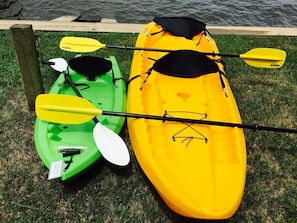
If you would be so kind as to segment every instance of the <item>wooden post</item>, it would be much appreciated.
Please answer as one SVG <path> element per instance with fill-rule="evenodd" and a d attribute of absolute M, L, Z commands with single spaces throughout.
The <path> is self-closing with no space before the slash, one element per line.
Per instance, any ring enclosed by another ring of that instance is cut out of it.
<path fill-rule="evenodd" d="M 30 112 L 35 110 L 35 99 L 38 94 L 44 93 L 44 88 L 42 82 L 41 75 L 36 47 L 36 41 L 33 32 L 32 25 L 26 24 L 15 24 L 10 27 L 15 47 L 16 55 L 19 66 L 19 70 L 21 75 L 24 91 L 27 98 L 29 108 Z"/>

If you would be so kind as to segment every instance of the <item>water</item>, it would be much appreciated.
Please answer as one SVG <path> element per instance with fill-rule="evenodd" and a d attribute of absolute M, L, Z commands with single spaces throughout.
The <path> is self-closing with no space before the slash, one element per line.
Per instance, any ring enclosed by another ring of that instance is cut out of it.
<path fill-rule="evenodd" d="M 92 21 L 97 21 L 101 18 L 115 18 L 118 22 L 129 23 L 147 23 L 157 16 L 189 16 L 200 20 L 204 22 L 208 25 L 223 26 L 254 26 L 293 27 L 297 27 L 297 0 L 248 0 L 242 1 L 230 0 L 226 1 L 218 0 L 206 0 L 202 1 L 186 0 L 152 0 L 148 1 L 130 0 L 125 1 L 121 0 L 42 0 L 35 1 L 31 0 L 13 0 L 18 2 L 22 7 L 20 14 L 11 17 L 8 19 L 44 20 L 48 20 L 69 14 L 80 15 L 82 19 Z M 1 9 L 0 11 L 0 19 L 1 17 Z"/>

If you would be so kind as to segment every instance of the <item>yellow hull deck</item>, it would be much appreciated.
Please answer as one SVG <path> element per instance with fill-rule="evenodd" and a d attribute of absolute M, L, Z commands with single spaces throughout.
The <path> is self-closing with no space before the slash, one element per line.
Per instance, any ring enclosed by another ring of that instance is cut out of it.
<path fill-rule="evenodd" d="M 160 121 L 128 118 L 128 124 L 129 134 L 135 155 L 142 169 L 167 205 L 175 212 L 186 217 L 204 219 L 226 219 L 231 217 L 237 210 L 241 202 L 244 191 L 246 171 L 246 151 L 244 134 L 242 129 L 229 127 L 202 125 L 189 123 Z M 166 111 L 167 116 L 228 122 L 241 123 L 240 115 L 227 79 L 221 75 L 227 90 L 223 90 L 219 73 L 213 73 L 191 78 L 184 78 L 165 75 L 154 71 L 147 77 L 145 73 L 155 62 L 149 58 L 158 59 L 167 53 L 161 52 L 135 51 L 131 68 L 130 79 L 135 78 L 130 82 L 128 90 L 128 103 L 127 108 L 128 112 L 163 116 Z M 215 42 L 207 33 L 200 33 L 190 40 L 183 37 L 178 37 L 166 32 L 150 35 L 163 29 L 153 21 L 141 30 L 135 46 L 168 49 L 189 49 L 204 52 L 218 52 Z M 221 71 L 224 65 L 218 62 Z M 210 59 L 221 59 L 211 55 Z"/>

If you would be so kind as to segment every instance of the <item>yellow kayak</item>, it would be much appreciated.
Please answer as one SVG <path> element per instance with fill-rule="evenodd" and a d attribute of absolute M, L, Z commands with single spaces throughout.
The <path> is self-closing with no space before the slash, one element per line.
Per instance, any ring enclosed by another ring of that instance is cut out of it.
<path fill-rule="evenodd" d="M 184 122 L 172 122 L 144 119 L 128 118 L 128 126 L 130 138 L 135 155 L 141 167 L 164 201 L 172 210 L 181 215 L 192 218 L 205 219 L 228 219 L 236 212 L 241 202 L 244 192 L 246 173 L 246 150 L 244 132 L 241 128 L 217 126 Z M 210 52 L 219 53 L 215 42 L 205 28 L 203 23 L 187 18 L 155 18 L 153 22 L 146 25 L 140 32 L 135 47 L 142 47 L 177 50 L 172 52 L 140 51 L 134 51 L 130 74 L 130 82 L 128 88 L 128 99 L 127 108 L 128 112 L 163 116 L 236 123 L 241 123 L 241 118 L 224 70 L 224 64 L 218 56 L 205 56 L 202 52 Z M 181 29 L 175 30 L 176 25 Z M 175 24 L 172 28 L 170 24 Z"/>

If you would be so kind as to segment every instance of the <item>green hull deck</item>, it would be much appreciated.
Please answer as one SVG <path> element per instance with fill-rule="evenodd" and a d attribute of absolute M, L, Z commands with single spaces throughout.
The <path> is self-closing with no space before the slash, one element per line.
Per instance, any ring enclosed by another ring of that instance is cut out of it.
<path fill-rule="evenodd" d="M 61 178 L 62 181 L 67 181 L 76 177 L 84 172 L 96 162 L 101 156 L 93 138 L 93 131 L 95 124 L 94 120 L 81 124 L 61 124 L 46 122 L 36 118 L 34 138 L 37 151 L 42 161 L 49 170 L 52 162 L 64 160 L 64 167 Z M 85 76 L 77 73 L 69 69 L 71 79 L 76 85 L 83 97 L 93 103 L 97 108 L 118 111 L 126 111 L 126 90 L 125 83 L 122 79 L 123 75 L 114 56 L 106 58 L 112 62 L 112 69 L 103 75 L 97 76 L 95 80 L 91 81 Z M 68 84 L 63 74 L 61 74 L 56 81 L 49 92 L 51 94 L 77 95 L 69 83 Z M 111 116 L 97 116 L 98 120 L 104 125 L 116 133 L 120 132 L 126 118 Z M 70 148 L 83 150 L 80 154 L 64 157 L 60 150 Z M 69 161 L 73 161 L 68 166 Z"/>

